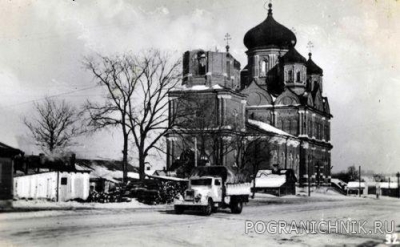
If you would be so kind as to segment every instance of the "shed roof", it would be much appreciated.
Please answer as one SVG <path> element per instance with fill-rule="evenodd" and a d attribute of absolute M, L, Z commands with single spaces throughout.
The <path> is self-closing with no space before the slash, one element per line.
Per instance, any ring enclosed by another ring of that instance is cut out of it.
<path fill-rule="evenodd" d="M 0 157 L 11 157 L 15 156 L 19 154 L 23 154 L 24 152 L 18 149 L 12 147 L 0 142 Z"/>

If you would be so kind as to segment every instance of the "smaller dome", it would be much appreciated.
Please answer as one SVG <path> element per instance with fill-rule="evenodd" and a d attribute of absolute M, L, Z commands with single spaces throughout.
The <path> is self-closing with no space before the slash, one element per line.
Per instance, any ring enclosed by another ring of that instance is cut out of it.
<path fill-rule="evenodd" d="M 244 41 L 245 46 L 249 49 L 260 48 L 280 48 L 287 49 L 291 47 L 295 46 L 297 40 L 295 34 L 290 30 L 276 21 L 274 19 L 272 15 L 272 4 L 269 4 L 268 16 L 263 22 L 251 29 L 245 34 Z"/>
<path fill-rule="evenodd" d="M 306 64 L 307 70 L 307 74 L 309 75 L 314 74 L 323 75 L 323 71 L 319 66 L 314 63 L 311 57 L 312 57 L 312 55 L 311 53 L 307 54 L 309 55 L 309 59 L 308 59 Z"/>
<path fill-rule="evenodd" d="M 285 63 L 283 64 L 292 63 L 301 63 L 306 64 L 307 60 L 300 54 L 299 54 L 295 48 L 291 48 L 281 59 L 281 62 Z"/>

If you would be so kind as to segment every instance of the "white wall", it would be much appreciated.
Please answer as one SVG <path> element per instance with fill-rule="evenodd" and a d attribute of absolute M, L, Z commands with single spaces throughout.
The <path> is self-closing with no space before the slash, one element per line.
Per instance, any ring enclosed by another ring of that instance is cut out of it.
<path fill-rule="evenodd" d="M 46 199 L 55 201 L 57 197 L 57 172 L 50 172 L 25 176 L 23 176 L 14 178 L 14 197 L 18 199 L 19 198 Z M 87 173 L 60 172 L 59 175 L 58 185 L 59 191 L 59 201 L 67 201 L 72 199 L 79 198 L 84 200 L 87 199 L 89 192 L 89 174 Z M 66 178 L 66 185 L 61 185 L 62 178 Z"/>

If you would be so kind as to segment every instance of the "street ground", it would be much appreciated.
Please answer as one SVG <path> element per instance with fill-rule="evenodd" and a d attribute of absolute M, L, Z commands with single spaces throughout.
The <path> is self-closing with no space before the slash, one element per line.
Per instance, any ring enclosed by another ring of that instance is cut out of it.
<path fill-rule="evenodd" d="M 385 244 L 386 233 L 392 230 L 389 225 L 381 229 L 385 232 L 374 232 L 374 222 L 395 222 L 394 232 L 400 235 L 400 200 L 395 198 L 382 198 L 378 200 L 372 197 L 365 198 L 315 194 L 311 197 L 293 196 L 278 198 L 265 195 L 257 194 L 255 199 L 245 206 L 241 215 L 231 214 L 229 210 L 221 210 L 210 216 L 203 216 L 195 212 L 188 212 L 182 215 L 175 215 L 171 206 L 151 208 L 99 208 L 75 210 L 62 210 L 4 213 L 0 213 L 0 246 L 397 246 L 392 244 Z M 319 222 L 348 222 L 352 221 L 365 222 L 363 227 L 368 233 L 356 232 L 352 233 L 351 229 L 339 232 L 322 233 L 326 230 L 326 225 L 321 225 L 317 233 L 307 233 L 301 222 L 313 222 Z M 262 228 L 270 222 L 287 222 L 286 232 L 280 234 L 272 229 Z M 296 230 L 289 227 L 291 222 L 297 223 Z"/>

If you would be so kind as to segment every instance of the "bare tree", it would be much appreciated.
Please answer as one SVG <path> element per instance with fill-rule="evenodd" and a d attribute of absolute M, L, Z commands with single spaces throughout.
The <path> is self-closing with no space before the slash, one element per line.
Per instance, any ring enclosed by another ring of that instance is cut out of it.
<path fill-rule="evenodd" d="M 260 168 L 268 168 L 272 165 L 271 160 L 270 138 L 264 135 L 256 133 L 246 136 L 242 136 L 238 137 L 237 142 L 237 150 L 238 155 L 236 159 L 237 159 L 237 168 L 239 173 L 244 174 L 248 178 L 252 176 L 254 177 Z"/>
<path fill-rule="evenodd" d="M 146 159 L 153 150 L 165 151 L 159 146 L 160 140 L 173 124 L 173 117 L 168 115 L 168 92 L 174 88 L 180 81 L 181 75 L 180 67 L 181 63 L 178 59 L 174 60 L 170 55 L 162 53 L 156 50 L 150 50 L 139 54 L 129 54 L 119 57 L 100 57 L 100 63 L 92 59 L 87 59 L 85 63 L 87 69 L 91 71 L 100 85 L 104 86 L 107 90 L 107 94 L 106 101 L 102 104 L 88 101 L 85 107 L 90 116 L 90 124 L 95 130 L 107 127 L 115 126 L 120 126 L 123 136 L 123 160 L 124 180 L 126 181 L 127 173 L 126 171 L 130 137 L 132 137 L 139 161 L 140 180 L 144 180 L 145 176 L 145 167 Z"/>
<path fill-rule="evenodd" d="M 31 119 L 24 118 L 23 121 L 30 131 L 37 145 L 40 146 L 43 151 L 51 153 L 71 145 L 74 138 L 83 133 L 82 128 L 78 126 L 79 118 L 78 110 L 65 102 L 67 101 L 58 101 L 46 97 L 43 103 L 35 103 L 36 116 Z"/>
<path fill-rule="evenodd" d="M 100 102 L 87 101 L 84 107 L 85 111 L 89 114 L 89 125 L 96 131 L 104 128 L 113 127 L 117 127 L 121 130 L 123 138 L 122 152 L 123 156 L 122 163 L 123 177 L 123 181 L 127 183 L 127 171 L 130 129 L 129 122 L 130 101 L 138 83 L 145 71 L 137 69 L 137 60 L 134 56 L 126 55 L 125 56 L 107 57 L 100 56 L 96 59 L 87 59 L 84 63 L 87 69 L 92 72 L 97 83 L 106 89 L 107 93 L 104 102 Z"/>
<path fill-rule="evenodd" d="M 214 165 L 221 165 L 224 155 L 233 151 L 235 147 L 232 144 L 236 132 L 236 127 L 233 119 L 227 116 L 226 122 L 231 124 L 229 127 L 219 122 L 217 105 L 213 104 L 213 98 L 206 97 L 200 94 L 194 93 L 183 93 L 179 96 L 179 100 L 175 100 L 174 113 L 177 118 L 175 124 L 175 128 L 171 131 L 174 135 L 179 136 L 181 149 L 185 149 L 187 147 L 194 147 L 201 158 L 201 163 L 205 160 Z M 194 139 L 196 139 L 196 145 L 194 145 Z"/>
<path fill-rule="evenodd" d="M 164 153 L 164 150 L 159 146 L 161 138 L 175 125 L 176 116 L 173 114 L 169 114 L 169 106 L 168 93 L 180 83 L 181 79 L 181 63 L 180 59 L 173 59 L 171 55 L 162 53 L 156 50 L 150 50 L 135 58 L 135 70 L 140 71 L 140 77 L 138 77 L 138 84 L 134 93 L 129 102 L 128 118 L 130 122 L 129 126 L 138 154 L 139 164 L 140 180 L 144 180 L 145 176 L 145 165 L 146 159 L 151 151 L 158 150 Z"/>

